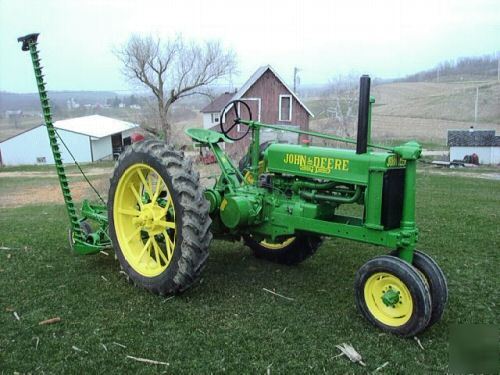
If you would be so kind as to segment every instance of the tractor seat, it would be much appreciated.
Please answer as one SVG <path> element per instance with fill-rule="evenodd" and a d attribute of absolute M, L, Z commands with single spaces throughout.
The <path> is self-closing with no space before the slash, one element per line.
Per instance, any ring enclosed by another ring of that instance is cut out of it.
<path fill-rule="evenodd" d="M 213 144 L 221 142 L 232 143 L 234 142 L 227 138 L 224 134 L 214 131 L 206 129 L 196 128 L 189 128 L 184 132 L 193 140 L 205 144 Z"/>

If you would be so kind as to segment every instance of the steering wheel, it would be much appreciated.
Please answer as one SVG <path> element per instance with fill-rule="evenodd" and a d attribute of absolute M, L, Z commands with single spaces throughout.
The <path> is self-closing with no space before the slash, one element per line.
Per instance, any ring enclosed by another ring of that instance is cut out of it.
<path fill-rule="evenodd" d="M 250 108 L 246 102 L 241 100 L 233 100 L 228 103 L 224 108 L 221 113 L 219 121 L 220 128 L 223 134 L 229 139 L 234 141 L 238 141 L 242 139 L 247 136 L 251 128 L 247 126 L 247 130 L 242 136 L 238 137 L 231 137 L 229 134 L 234 127 L 239 124 L 241 119 L 237 104 L 241 103 L 245 106 L 248 112 L 249 116 L 249 121 L 253 120 L 252 119 L 252 114 Z M 234 112 L 236 118 L 233 120 L 233 124 L 229 126 L 226 130 L 224 127 L 223 120 L 224 116 L 229 109 L 232 104 Z"/>

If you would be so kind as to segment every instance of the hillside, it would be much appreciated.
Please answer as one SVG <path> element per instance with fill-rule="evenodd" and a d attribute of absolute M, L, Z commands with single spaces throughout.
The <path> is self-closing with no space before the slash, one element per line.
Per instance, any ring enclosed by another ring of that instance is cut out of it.
<path fill-rule="evenodd" d="M 72 98 L 78 103 L 85 104 L 106 103 L 106 100 L 110 98 L 114 98 L 117 94 L 113 92 L 103 91 L 49 91 L 49 95 L 52 105 L 63 107 L 66 107 L 66 101 Z M 39 111 L 40 103 L 38 93 L 34 93 L 20 94 L 0 91 L 0 114 L 8 110 Z"/>
<path fill-rule="evenodd" d="M 376 99 L 373 114 L 373 123 L 372 128 L 373 138 L 379 141 L 414 139 L 435 144 L 446 144 L 447 129 L 467 129 L 472 125 L 477 128 L 494 129 L 500 132 L 500 81 L 489 81 L 447 82 L 443 83 L 427 82 L 398 82 L 382 84 L 372 87 L 371 93 Z M 333 130 L 338 127 L 334 120 L 327 118 L 326 113 L 321 110 L 334 105 L 332 98 L 324 97 L 319 97 L 305 101 L 317 116 L 312 120 L 311 125 L 313 129 L 325 131 Z M 477 124 L 474 121 L 476 90 L 479 86 L 478 115 Z M 354 136 L 356 125 L 356 118 L 349 124 L 349 133 Z M 357 114 L 357 103 L 354 112 Z"/>
<path fill-rule="evenodd" d="M 497 79 L 500 67 L 500 51 L 496 54 L 492 54 L 481 56 L 473 56 L 463 57 L 453 60 L 444 61 L 438 64 L 433 68 L 418 72 L 397 80 L 398 81 L 414 82 L 431 81 L 450 82 L 460 80 L 462 81 L 467 80 L 471 81 L 476 80 L 486 80 Z"/>
<path fill-rule="evenodd" d="M 457 121 L 474 121 L 476 91 L 479 87 L 478 114 L 477 122 L 493 122 L 500 123 L 500 81 L 489 81 L 473 82 L 437 83 L 424 82 L 408 83 L 404 82 L 387 84 L 376 86 L 372 89 L 372 93 L 376 98 L 376 105 L 375 114 L 380 115 L 438 119 Z"/>

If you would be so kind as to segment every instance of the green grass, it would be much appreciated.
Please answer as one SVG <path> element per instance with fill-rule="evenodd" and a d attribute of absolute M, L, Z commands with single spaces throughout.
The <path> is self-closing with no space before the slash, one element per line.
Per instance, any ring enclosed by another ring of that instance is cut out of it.
<path fill-rule="evenodd" d="M 498 323 L 498 271 L 500 183 L 492 181 L 423 174 L 419 174 L 417 216 L 421 232 L 420 248 L 432 255 L 439 263 L 447 276 L 450 290 L 450 299 L 443 320 L 419 337 L 425 350 L 421 350 L 415 341 L 385 334 L 368 324 L 355 310 L 352 286 L 355 272 L 365 262 L 385 249 L 338 239 L 328 240 L 315 256 L 296 267 L 279 266 L 255 259 L 246 248 L 238 244 L 215 241 L 212 245 L 210 259 L 200 285 L 180 296 L 167 301 L 126 284 L 112 255 L 76 256 L 69 253 L 66 238 L 66 218 L 63 206 L 31 206 L 0 210 L 0 245 L 16 249 L 0 251 L 0 373 L 26 372 L 47 373 L 209 373 L 265 373 L 269 365 L 272 373 L 368 373 L 388 361 L 383 373 L 415 373 L 446 372 L 448 364 L 448 332 L 453 323 Z M 338 352 L 333 345 L 349 341 L 362 355 L 368 367 L 362 367 L 343 358 L 335 358 Z M 127 359 L 127 355 L 169 362 L 169 366 L 143 364 Z M 39 321 L 57 316 L 62 318 L 62 323 L 40 326 Z M 261 288 L 267 288 L 295 299 L 288 301 L 264 292 Z M 20 315 L 20 322 L 14 318 L 12 308 Z M 74 351 L 73 345 L 85 351 Z"/>

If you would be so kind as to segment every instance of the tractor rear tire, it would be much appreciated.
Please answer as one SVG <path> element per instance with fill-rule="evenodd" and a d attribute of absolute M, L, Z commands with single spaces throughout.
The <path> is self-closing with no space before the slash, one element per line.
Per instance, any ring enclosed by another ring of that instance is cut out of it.
<path fill-rule="evenodd" d="M 302 262 L 314 254 L 321 245 L 322 241 L 321 237 L 310 235 L 299 235 L 295 237 L 291 237 L 280 244 L 269 244 L 264 241 L 258 242 L 254 240 L 249 236 L 244 237 L 245 244 L 252 249 L 253 252 L 256 257 L 279 264 L 294 265 Z"/>
<path fill-rule="evenodd" d="M 427 329 L 441 319 L 448 299 L 448 288 L 446 279 L 439 265 L 428 255 L 420 251 L 415 250 L 413 254 L 413 260 L 412 264 L 418 271 L 422 273 L 428 285 L 431 294 L 432 310 L 431 318 L 427 326 Z M 398 250 L 391 252 L 391 256 L 398 256 Z"/>
<path fill-rule="evenodd" d="M 358 270 L 355 280 L 355 299 L 358 310 L 369 322 L 385 331 L 405 337 L 414 336 L 425 329 L 430 321 L 432 309 L 431 300 L 431 295 L 426 282 L 420 272 L 414 267 L 400 258 L 388 255 L 384 255 L 372 259 L 367 262 Z"/>
<path fill-rule="evenodd" d="M 209 205 L 203 195 L 203 191 L 199 183 L 199 174 L 193 170 L 191 161 L 184 158 L 183 152 L 175 150 L 164 143 L 152 139 L 131 145 L 119 158 L 110 182 L 108 204 L 109 232 L 118 259 L 129 281 L 155 294 L 166 295 L 182 292 L 190 287 L 199 279 L 208 257 L 208 249 L 212 236 L 210 229 L 211 220 L 208 213 Z"/>

